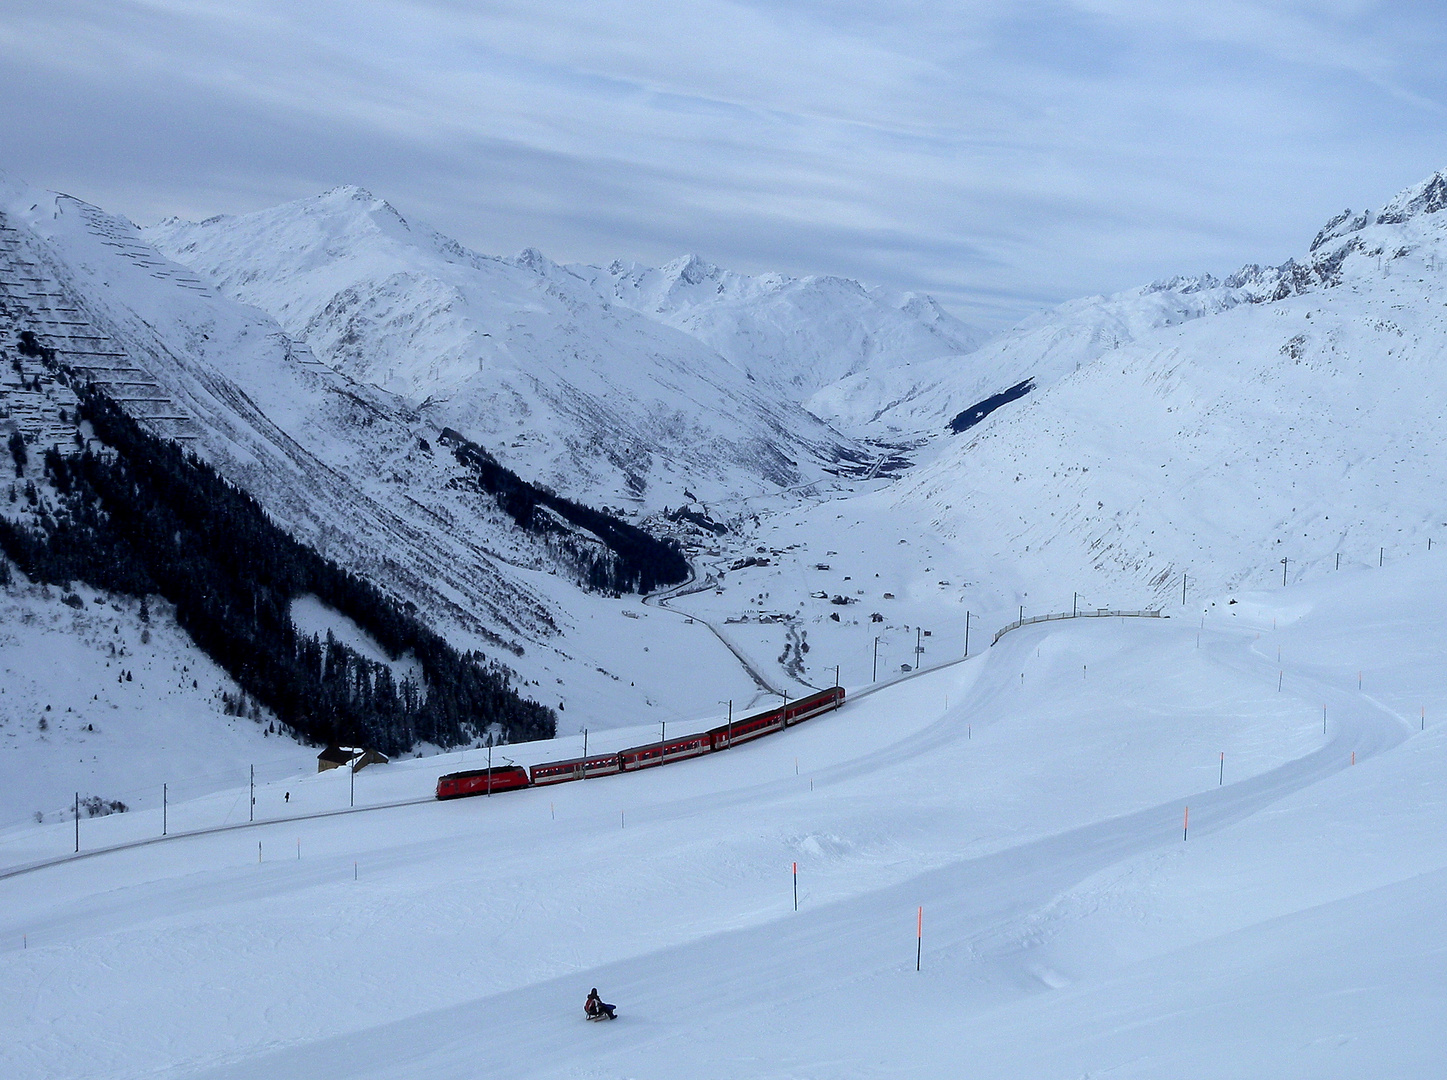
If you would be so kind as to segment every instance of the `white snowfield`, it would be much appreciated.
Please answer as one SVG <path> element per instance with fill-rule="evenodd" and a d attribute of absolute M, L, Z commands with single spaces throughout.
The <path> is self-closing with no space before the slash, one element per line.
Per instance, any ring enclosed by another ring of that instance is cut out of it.
<path fill-rule="evenodd" d="M 895 685 L 751 746 L 650 772 L 441 804 L 424 800 L 445 760 L 369 768 L 356 776 L 359 802 L 419 797 L 418 804 L 166 840 L 0 879 L 0 1074 L 12 1078 L 623 1077 L 1432 1077 L 1447 1069 L 1441 1020 L 1447 976 L 1447 739 L 1440 645 L 1447 617 L 1429 598 L 1447 586 L 1447 555 L 1435 551 L 1380 569 L 1354 569 L 1163 620 L 1077 620 L 1020 628 L 972 660 Z M 0 844 L 7 866 L 71 846 L 70 826 L 55 824 Z M 150 810 L 82 823 L 84 844 L 98 846 L 160 823 Z M 616 1023 L 586 1024 L 580 1006 L 590 986 L 620 1007 Z M 301 798 L 344 798 L 349 778 L 325 774 Z M 521 757 L 575 752 L 567 740 L 513 750 Z M 917 908 L 924 907 L 920 971 L 915 971 Z M 262 817 L 288 812 L 268 793 Z"/>

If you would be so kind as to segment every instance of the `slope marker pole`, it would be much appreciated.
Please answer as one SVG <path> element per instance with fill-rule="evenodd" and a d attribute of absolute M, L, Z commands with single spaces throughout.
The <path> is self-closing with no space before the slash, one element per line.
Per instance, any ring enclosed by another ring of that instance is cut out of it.
<path fill-rule="evenodd" d="M 917 914 L 917 973 L 921 968 L 922 946 L 922 906 L 919 906 Z"/>
<path fill-rule="evenodd" d="M 1220 773 L 1218 781 L 1218 786 L 1222 786 L 1224 782 L 1224 751 L 1222 751 L 1220 755 Z"/>
<path fill-rule="evenodd" d="M 163 782 L 163 836 L 167 835 L 168 817 L 168 785 Z"/>
<path fill-rule="evenodd" d="M 797 873 L 797 861 L 792 863 L 793 891 L 794 910 L 797 912 L 798 908 Z"/>
<path fill-rule="evenodd" d="M 1185 807 L 1183 822 L 1183 841 L 1187 840 L 1189 823 L 1189 806 Z"/>
<path fill-rule="evenodd" d="M 79 853 L 79 800 L 78 791 L 75 794 L 75 852 Z"/>

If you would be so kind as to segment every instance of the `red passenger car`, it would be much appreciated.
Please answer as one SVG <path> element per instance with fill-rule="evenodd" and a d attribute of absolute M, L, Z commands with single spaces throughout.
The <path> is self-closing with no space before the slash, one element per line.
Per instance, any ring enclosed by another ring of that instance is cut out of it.
<path fill-rule="evenodd" d="M 446 774 L 440 777 L 437 784 L 436 795 L 438 800 L 506 791 L 529 786 L 528 772 L 519 766 L 508 766 Z"/>
<path fill-rule="evenodd" d="M 844 691 L 842 687 L 833 687 L 790 703 L 783 710 L 786 725 L 791 725 L 830 709 L 838 708 L 844 701 Z"/>
<path fill-rule="evenodd" d="M 618 753 L 551 762 L 534 765 L 531 770 L 531 783 L 538 786 L 619 773 L 620 769 Z"/>
<path fill-rule="evenodd" d="M 710 733 L 706 732 L 626 749 L 617 754 L 623 771 L 632 771 L 688 758 L 711 752 L 713 748 Z"/>

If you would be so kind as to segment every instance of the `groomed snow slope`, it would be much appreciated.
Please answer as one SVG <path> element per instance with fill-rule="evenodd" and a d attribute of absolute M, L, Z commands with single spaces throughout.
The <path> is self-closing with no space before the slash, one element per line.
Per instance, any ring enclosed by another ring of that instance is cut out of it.
<path fill-rule="evenodd" d="M 368 769 L 356 777 L 359 802 L 422 798 L 414 805 L 175 839 L 0 879 L 0 1070 L 8 1077 L 478 1077 L 954 1077 L 1362 1077 L 1439 1075 L 1447 1061 L 1439 1026 L 1447 975 L 1447 807 L 1439 785 L 1447 754 L 1440 653 L 1447 615 L 1421 603 L 1447 586 L 1447 557 L 1432 552 L 1383 569 L 1357 569 L 1216 605 L 1200 620 L 1083 621 L 1020 629 L 974 660 L 909 680 L 747 748 L 638 775 L 444 804 L 424 800 L 443 760 Z M 5 835 L 0 860 L 11 866 L 68 848 L 66 825 Z M 144 814 L 85 823 L 89 845 L 147 830 Z M 615 1024 L 585 1024 L 581 998 L 594 984 L 621 1009 Z M 293 799 L 344 806 L 347 779 L 327 774 Z M 576 749 L 570 744 L 514 748 L 522 760 Z M 922 970 L 915 972 L 915 908 L 924 906 Z M 262 816 L 286 813 L 278 792 L 265 792 Z M 790 863 L 799 863 L 799 911 L 792 910 Z"/>

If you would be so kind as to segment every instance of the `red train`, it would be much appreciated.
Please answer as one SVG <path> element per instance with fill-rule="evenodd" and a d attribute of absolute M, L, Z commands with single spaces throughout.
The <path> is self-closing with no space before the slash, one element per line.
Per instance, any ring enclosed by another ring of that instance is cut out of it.
<path fill-rule="evenodd" d="M 633 747 L 614 753 L 544 763 L 532 766 L 530 773 L 517 765 L 448 774 L 439 778 L 436 795 L 440 799 L 487 794 L 531 786 L 541 786 L 653 767 L 722 750 L 784 729 L 829 709 L 839 708 L 846 694 L 842 687 L 834 687 L 773 709 L 699 733 Z"/>

